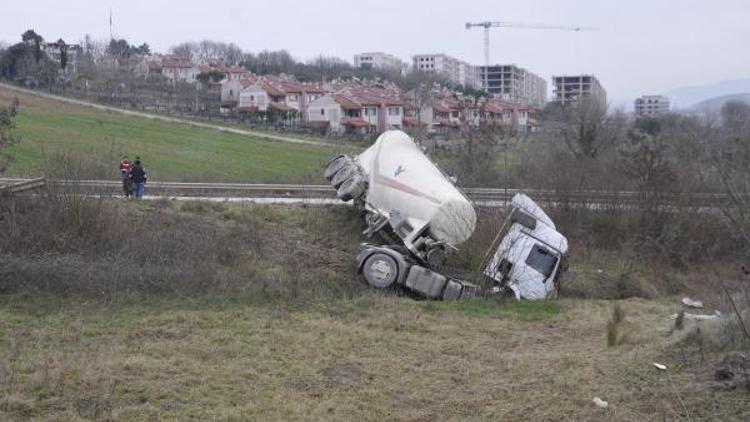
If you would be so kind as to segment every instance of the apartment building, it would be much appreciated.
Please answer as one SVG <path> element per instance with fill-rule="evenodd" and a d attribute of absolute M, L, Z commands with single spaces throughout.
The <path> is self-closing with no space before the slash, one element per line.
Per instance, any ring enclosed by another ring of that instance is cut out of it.
<path fill-rule="evenodd" d="M 413 69 L 417 71 L 441 75 L 447 78 L 451 83 L 467 87 L 480 88 L 480 83 L 477 68 L 468 63 L 444 54 L 422 54 L 413 56 Z"/>
<path fill-rule="evenodd" d="M 580 98 L 588 97 L 593 99 L 603 106 L 607 105 L 607 97 L 606 92 L 597 78 L 592 75 L 571 75 L 567 76 L 553 76 L 553 100 L 565 104 L 576 102 Z"/>
<path fill-rule="evenodd" d="M 519 103 L 540 109 L 544 107 L 547 101 L 547 82 L 541 77 L 523 68 L 513 65 L 495 65 L 487 67 L 484 66 L 478 67 L 480 81 L 482 89 L 496 97 L 504 100 Z"/>
<path fill-rule="evenodd" d="M 401 59 L 393 55 L 381 52 L 375 52 L 371 53 L 363 53 L 354 55 L 354 67 L 359 68 L 370 68 L 374 69 L 395 71 L 400 73 L 402 71 L 403 63 Z"/>
<path fill-rule="evenodd" d="M 638 117 L 657 117 L 663 115 L 668 114 L 670 110 L 670 102 L 667 97 L 659 95 L 644 95 L 635 100 L 635 115 Z"/>

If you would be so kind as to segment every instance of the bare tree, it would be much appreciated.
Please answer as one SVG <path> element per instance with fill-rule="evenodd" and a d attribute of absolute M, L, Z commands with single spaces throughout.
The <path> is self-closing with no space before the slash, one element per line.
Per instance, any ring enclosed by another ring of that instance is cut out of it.
<path fill-rule="evenodd" d="M 624 114 L 619 111 L 609 115 L 606 105 L 592 98 L 582 98 L 574 103 L 562 105 L 552 102 L 545 111 L 547 125 L 545 129 L 560 137 L 571 152 L 576 156 L 591 158 L 595 158 L 605 150 L 613 146 L 621 137 L 626 121 Z"/>
<path fill-rule="evenodd" d="M 4 172 L 8 163 L 13 159 L 7 152 L 7 148 L 18 142 L 18 139 L 13 135 L 12 130 L 14 127 L 14 119 L 17 113 L 18 106 L 19 102 L 17 98 L 7 107 L 0 107 L 0 175 Z"/>
<path fill-rule="evenodd" d="M 750 106 L 744 103 L 730 102 L 722 108 L 722 115 L 723 125 L 719 131 L 718 140 L 713 157 L 714 169 L 718 173 L 725 192 L 729 198 L 729 203 L 721 209 L 732 226 L 742 238 L 747 246 L 746 255 L 750 258 L 750 122 Z"/>

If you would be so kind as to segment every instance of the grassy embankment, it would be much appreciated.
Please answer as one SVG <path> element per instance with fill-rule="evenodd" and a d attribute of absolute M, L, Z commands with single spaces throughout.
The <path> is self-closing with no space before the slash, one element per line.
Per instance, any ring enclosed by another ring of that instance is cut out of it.
<path fill-rule="evenodd" d="M 118 177 L 116 168 L 120 155 L 141 156 L 152 180 L 181 181 L 272 182 L 319 182 L 322 165 L 341 147 L 325 147 L 291 144 L 165 122 L 87 108 L 14 92 L 0 87 L 0 104 L 8 104 L 17 96 L 20 101 L 20 111 L 16 121 L 15 134 L 23 141 L 9 151 L 18 160 L 10 167 L 8 175 L 25 176 L 37 176 L 43 174 L 44 163 L 65 157 L 86 160 L 88 168 L 97 167 L 102 174 L 86 175 L 113 178 Z"/>
<path fill-rule="evenodd" d="M 669 315 L 679 310 L 677 298 L 606 300 L 565 299 L 553 302 L 521 303 L 485 299 L 459 303 L 422 302 L 368 290 L 357 277 L 353 265 L 360 226 L 350 209 L 210 204 L 130 203 L 109 200 L 91 204 L 16 204 L 13 236 L 0 244 L 7 254 L 0 267 L 0 419 L 21 420 L 151 420 L 668 420 L 735 419 L 747 411 L 747 392 L 734 382 L 714 382 L 713 363 L 717 359 L 706 343 L 681 340 L 693 325 L 674 332 Z M 625 317 L 614 332 L 608 328 L 614 304 L 624 309 Z M 79 207 L 80 220 L 65 219 L 55 207 Z M 597 408 L 591 401 L 595 395 L 611 403 L 608 409 Z M 652 361 L 667 363 L 669 372 L 657 372 Z M 586 274 L 579 274 L 574 282 L 589 284 Z M 42 230 L 34 221 L 48 221 Z"/>

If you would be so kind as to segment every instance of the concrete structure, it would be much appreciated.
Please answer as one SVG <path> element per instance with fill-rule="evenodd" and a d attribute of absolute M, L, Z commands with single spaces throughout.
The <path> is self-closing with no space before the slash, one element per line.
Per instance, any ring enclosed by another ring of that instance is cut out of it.
<path fill-rule="evenodd" d="M 543 78 L 523 68 L 513 65 L 496 65 L 487 67 L 483 66 L 479 67 L 479 79 L 483 90 L 487 90 L 491 94 L 498 98 L 505 100 L 519 103 L 541 109 L 547 103 L 547 83 Z M 484 86 L 485 82 L 485 74 L 486 72 L 488 88 Z"/>
<path fill-rule="evenodd" d="M 553 76 L 553 100 L 565 104 L 576 102 L 579 98 L 588 97 L 592 98 L 603 106 L 607 106 L 607 99 L 606 92 L 596 77 L 592 75 L 572 75 L 568 76 Z"/>
<path fill-rule="evenodd" d="M 463 61 L 444 54 L 421 54 L 413 56 L 413 70 L 441 75 L 447 78 L 450 82 L 467 87 L 480 88 L 479 74 L 477 68 Z"/>
<path fill-rule="evenodd" d="M 371 53 L 354 54 L 354 67 L 361 68 L 369 68 L 401 72 L 402 70 L 403 63 L 401 59 L 393 55 L 381 52 L 375 52 Z"/>
<path fill-rule="evenodd" d="M 670 102 L 667 97 L 659 95 L 645 95 L 635 100 L 635 115 L 638 117 L 657 117 L 663 115 L 668 114 L 670 110 Z"/>

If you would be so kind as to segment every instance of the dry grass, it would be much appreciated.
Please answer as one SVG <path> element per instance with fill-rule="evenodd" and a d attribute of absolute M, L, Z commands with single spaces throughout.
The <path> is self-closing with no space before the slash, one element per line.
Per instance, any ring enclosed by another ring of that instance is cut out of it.
<path fill-rule="evenodd" d="M 270 298 L 349 297 L 363 288 L 350 282 L 347 277 L 354 272 L 354 256 L 357 250 L 359 227 L 349 227 L 343 222 L 341 233 L 330 231 L 331 220 L 358 222 L 348 208 L 309 208 L 190 203 L 138 202 L 119 200 L 82 200 L 76 196 L 51 194 L 35 198 L 18 198 L 1 204 L 0 229 L 5 234 L 0 241 L 0 293 L 25 293 L 37 295 L 74 296 L 111 302 L 124 300 L 136 296 L 163 295 L 199 296 L 206 294 L 254 294 Z"/>
<path fill-rule="evenodd" d="M 619 302 L 639 334 L 617 348 L 607 348 L 605 328 L 612 309 L 609 302 L 565 300 L 551 313 L 546 303 L 501 306 L 483 301 L 451 305 L 422 303 L 369 294 L 357 300 L 311 303 L 297 309 L 277 302 L 262 304 L 247 300 L 186 302 L 179 300 L 156 300 L 113 308 L 83 303 L 33 301 L 27 304 L 5 297 L 0 310 L 0 414 L 3 419 L 230 420 L 678 420 L 687 416 L 670 386 L 673 382 L 692 419 L 736 419 L 746 410 L 747 393 L 705 387 L 704 381 L 672 360 L 663 361 L 673 369 L 669 374 L 656 371 L 650 362 L 663 358 L 671 340 L 663 335 L 671 323 L 667 317 L 674 305 L 637 299 Z M 610 403 L 610 409 L 600 409 L 590 402 L 597 395 Z M 543 315 L 530 321 L 517 315 Z"/>

